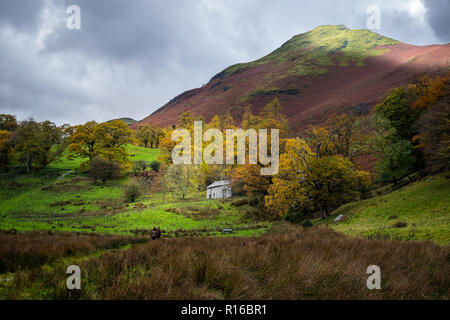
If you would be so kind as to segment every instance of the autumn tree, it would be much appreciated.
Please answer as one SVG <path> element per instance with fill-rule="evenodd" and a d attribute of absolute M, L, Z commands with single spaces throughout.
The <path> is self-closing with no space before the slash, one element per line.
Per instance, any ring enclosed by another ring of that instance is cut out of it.
<path fill-rule="evenodd" d="M 327 122 L 327 129 L 329 133 L 329 136 L 333 145 L 334 153 L 341 155 L 346 158 L 352 159 L 356 152 L 354 145 L 356 136 L 355 131 L 355 120 L 357 120 L 348 113 L 344 113 L 340 115 L 336 115 L 330 118 Z"/>
<path fill-rule="evenodd" d="M 96 130 L 97 133 L 100 138 L 99 144 L 98 153 L 100 157 L 121 164 L 126 164 L 130 161 L 128 159 L 129 155 L 125 147 L 132 142 L 132 133 L 128 126 L 124 121 L 118 120 L 107 122 L 99 124 Z"/>
<path fill-rule="evenodd" d="M 437 102 L 441 98 L 448 95 L 448 88 L 450 80 L 450 72 L 448 72 L 444 75 L 433 78 L 425 75 L 419 77 L 416 82 L 408 86 L 408 88 L 412 93 L 414 102 L 412 104 L 412 109 L 416 110 L 420 112 L 428 110 L 428 108 Z"/>
<path fill-rule="evenodd" d="M 165 180 L 167 182 L 167 186 L 173 190 L 181 194 L 182 198 L 185 199 L 189 193 L 197 188 L 199 181 L 198 182 L 199 172 L 199 166 L 195 165 L 189 165 L 184 164 L 180 165 L 174 165 L 170 166 L 165 174 L 166 175 Z"/>
<path fill-rule="evenodd" d="M 279 98 L 275 98 L 274 100 L 267 104 L 259 115 L 260 121 L 256 128 L 261 129 L 279 129 L 279 135 L 281 138 L 285 138 L 289 136 L 289 128 L 286 117 L 282 112 L 283 108 L 278 99 Z"/>
<path fill-rule="evenodd" d="M 68 147 L 69 152 L 71 157 L 75 157 L 88 158 L 90 162 L 94 157 L 97 156 L 100 143 L 101 137 L 98 133 L 98 123 L 94 121 L 90 121 L 82 125 L 75 126 L 72 134 L 70 138 L 70 144 Z"/>
<path fill-rule="evenodd" d="M 164 133 L 163 129 L 156 127 L 154 127 L 153 134 L 151 139 L 150 144 L 152 148 L 158 148 L 162 138 L 163 138 L 165 133 Z"/>
<path fill-rule="evenodd" d="M 284 138 L 289 134 L 289 128 L 285 116 L 282 114 L 283 108 L 278 99 L 276 98 L 263 108 L 262 112 L 258 115 L 254 115 L 249 107 L 246 108 L 242 118 L 241 126 L 244 130 L 253 129 L 257 131 L 263 129 L 267 129 L 267 141 L 258 140 L 258 145 L 266 143 L 269 154 L 271 152 L 270 148 L 271 134 L 271 129 L 278 129 L 280 138 L 279 143 L 281 153 L 284 148 Z M 272 176 L 265 176 L 261 175 L 261 168 L 264 167 L 258 159 L 257 164 L 238 165 L 233 167 L 230 173 L 233 189 L 238 193 L 244 191 L 249 197 L 257 197 L 267 195 L 269 187 L 272 181 Z M 246 143 L 246 155 L 249 155 L 249 144 Z"/>
<path fill-rule="evenodd" d="M 249 197 L 255 197 L 267 195 L 269 187 L 271 183 L 272 177 L 270 176 L 264 176 L 260 174 L 261 169 L 259 165 L 246 164 L 237 166 L 232 170 L 231 177 L 231 181 L 234 192 L 239 193 L 245 192 Z"/>
<path fill-rule="evenodd" d="M 176 142 L 171 139 L 174 129 L 172 128 L 165 128 L 167 129 L 163 129 L 163 134 L 164 133 L 159 143 L 159 152 L 157 158 L 160 162 L 166 164 L 170 164 L 171 162 L 171 155 L 172 149 L 176 146 Z"/>
<path fill-rule="evenodd" d="M 152 139 L 153 135 L 153 128 L 152 126 L 148 124 L 144 124 L 139 126 L 135 133 L 136 138 L 143 144 L 145 148 L 147 148 Z"/>
<path fill-rule="evenodd" d="M 194 118 L 189 111 L 182 113 L 177 123 L 177 128 L 183 128 L 188 129 L 192 127 L 193 127 L 194 122 Z"/>
<path fill-rule="evenodd" d="M 252 128 L 254 128 L 254 129 L 259 127 L 261 123 L 261 117 L 254 115 L 253 114 L 250 107 L 246 107 L 243 114 L 242 118 L 241 127 L 245 130 Z"/>
<path fill-rule="evenodd" d="M 318 157 L 323 157 L 332 155 L 336 155 L 338 154 L 335 149 L 335 146 L 329 133 L 326 128 L 314 128 L 305 132 L 308 136 L 308 143 L 314 153 Z"/>
<path fill-rule="evenodd" d="M 135 136 L 145 147 L 158 148 L 161 140 L 164 135 L 164 131 L 161 128 L 155 127 L 149 124 L 145 124 L 139 126 L 135 133 Z"/>
<path fill-rule="evenodd" d="M 417 139 L 423 152 L 424 152 L 427 170 L 434 173 L 444 171 L 448 171 L 450 168 L 450 96 L 448 95 L 434 103 L 419 121 L 417 125 L 419 132 Z"/>
<path fill-rule="evenodd" d="M 14 149 L 13 148 L 13 131 L 17 130 L 18 124 L 15 116 L 8 114 L 0 114 L 0 168 L 7 170 L 8 169 L 8 165 L 12 157 Z"/>
<path fill-rule="evenodd" d="M 70 153 L 70 157 L 76 157 L 87 158 L 88 161 L 81 166 L 87 167 L 92 159 L 97 158 L 101 158 L 124 165 L 128 164 L 128 156 L 125 146 L 132 142 L 132 133 L 127 124 L 120 120 L 116 120 L 99 124 L 94 121 L 87 122 L 83 125 L 76 126 L 70 138 L 70 142 L 68 149 Z"/>
<path fill-rule="evenodd" d="M 0 130 L 4 130 L 12 132 L 13 131 L 15 131 L 18 126 L 18 124 L 15 116 L 14 115 L 6 114 L 0 114 Z"/>

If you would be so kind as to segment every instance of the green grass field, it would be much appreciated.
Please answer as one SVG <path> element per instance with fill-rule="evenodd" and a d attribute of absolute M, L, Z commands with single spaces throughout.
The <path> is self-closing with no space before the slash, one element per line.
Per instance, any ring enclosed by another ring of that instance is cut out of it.
<path fill-rule="evenodd" d="M 129 178 L 125 177 L 115 181 L 108 181 L 105 185 L 96 184 L 76 170 L 84 159 L 63 159 L 52 164 L 45 173 L 37 173 L 30 175 L 2 175 L 2 184 L 7 188 L 1 188 L 0 229 L 4 230 L 31 231 L 46 230 L 80 232 L 93 232 L 107 234 L 119 234 L 123 235 L 144 233 L 154 227 L 159 226 L 165 231 L 176 236 L 197 234 L 213 236 L 220 234 L 223 228 L 232 228 L 237 231 L 232 235 L 250 236 L 262 234 L 269 225 L 244 218 L 245 211 L 255 210 L 249 206 L 237 207 L 232 206 L 230 201 L 206 200 L 206 193 L 200 191 L 190 194 L 186 200 L 181 200 L 178 195 L 167 193 L 164 198 L 162 193 L 149 192 L 140 197 L 136 203 L 128 204 L 123 200 L 122 191 Z M 150 161 L 157 159 L 158 150 L 128 145 L 127 149 L 133 161 L 143 160 Z"/>
<path fill-rule="evenodd" d="M 328 219 L 312 221 L 316 226 L 309 229 L 283 221 L 273 222 L 254 220 L 256 209 L 248 205 L 240 205 L 243 199 L 206 200 L 205 191 L 191 192 L 185 200 L 173 193 L 147 192 L 134 203 L 127 204 L 122 197 L 123 187 L 130 179 L 126 176 L 119 180 L 109 181 L 104 185 L 95 183 L 76 169 L 84 160 L 61 159 L 46 170 L 28 175 L 0 174 L 0 232 L 0 264 L 0 299 L 224 299 L 408 299 L 448 298 L 448 281 L 445 272 L 448 265 L 450 183 L 443 175 L 428 177 L 389 194 L 345 205 L 335 211 Z M 386 289 L 378 292 L 367 290 L 361 276 L 366 274 L 365 266 L 376 262 L 388 270 L 385 274 Z M 73 296 L 66 288 L 65 269 L 72 264 L 79 265 L 85 273 L 82 291 Z M 129 145 L 133 160 L 154 161 L 158 151 Z M 164 232 L 162 241 L 150 241 L 149 231 L 159 225 Z M 335 217 L 342 213 L 346 220 L 335 224 Z M 435 243 L 421 241 L 410 243 L 395 240 L 431 240 Z M 223 228 L 234 228 L 233 234 L 222 234 Z M 161 288 L 161 284 L 168 284 L 155 294 L 155 288 Z M 332 291 L 323 283 L 333 283 Z M 336 232 L 322 224 L 330 225 Z"/>
<path fill-rule="evenodd" d="M 383 196 L 379 196 L 358 202 L 350 203 L 339 208 L 325 221 L 316 221 L 320 224 L 324 223 L 329 224 L 336 230 L 352 236 L 361 236 L 374 239 L 413 240 L 431 240 L 437 243 L 446 245 L 450 244 L 450 181 L 441 175 L 424 178 L 403 188 Z M 334 219 L 341 214 L 347 217 L 345 221 L 335 223 Z"/>
<path fill-rule="evenodd" d="M 223 228 L 232 228 L 236 231 L 231 235 L 257 236 L 266 232 L 274 224 L 270 222 L 257 222 L 246 214 L 257 209 L 246 205 L 237 208 L 231 204 L 236 199 L 222 200 L 206 200 L 204 191 L 193 192 L 183 201 L 178 194 L 168 193 L 164 196 L 159 192 L 148 192 L 141 196 L 136 203 L 128 204 L 123 200 L 123 186 L 129 181 L 127 177 L 103 184 L 96 184 L 76 170 L 84 159 L 71 160 L 64 158 L 54 163 L 44 172 L 22 175 L 0 174 L 1 185 L 0 192 L 0 230 L 35 231 L 44 230 L 126 235 L 135 234 L 145 234 L 154 227 L 160 226 L 169 235 L 178 237 L 186 235 L 205 236 L 227 236 L 220 233 Z M 449 224 L 450 220 L 450 181 L 441 175 L 426 178 L 386 195 L 376 197 L 342 206 L 324 221 L 315 219 L 314 224 L 329 224 L 336 230 L 348 235 L 377 239 L 406 240 L 431 240 L 439 244 L 450 244 Z M 151 161 L 156 159 L 159 150 L 133 146 L 127 147 L 133 161 L 142 160 Z M 333 220 L 341 213 L 347 219 L 337 223 Z"/>

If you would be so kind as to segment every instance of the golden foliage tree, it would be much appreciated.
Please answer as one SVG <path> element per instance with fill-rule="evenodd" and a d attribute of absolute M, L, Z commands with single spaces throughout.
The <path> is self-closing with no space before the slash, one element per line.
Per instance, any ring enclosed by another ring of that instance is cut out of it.
<path fill-rule="evenodd" d="M 139 126 L 135 133 L 135 137 L 147 148 L 152 139 L 152 138 L 154 134 L 154 129 L 151 125 L 147 124 L 145 124 Z"/>
<path fill-rule="evenodd" d="M 233 190 L 236 190 L 236 193 L 240 193 L 241 190 L 245 192 L 248 196 L 252 197 L 256 197 L 260 195 L 266 195 L 270 185 L 271 181 L 271 176 L 262 176 L 260 172 L 260 166 L 258 165 L 247 164 L 237 166 L 232 170 L 231 177 L 232 184 Z"/>
<path fill-rule="evenodd" d="M 128 154 L 125 147 L 128 144 L 132 142 L 132 133 L 127 124 L 120 120 L 118 120 L 98 124 L 94 121 L 87 122 L 83 125 L 76 126 L 70 138 L 70 142 L 68 149 L 71 157 L 89 158 L 88 162 L 85 163 L 81 166 L 86 167 L 93 159 L 98 157 L 124 165 L 128 165 Z"/>
<path fill-rule="evenodd" d="M 139 126 L 135 133 L 135 138 L 139 141 L 147 148 L 147 147 L 158 148 L 161 139 L 163 135 L 164 134 L 162 129 L 156 127 L 149 124 L 145 124 Z"/>
<path fill-rule="evenodd" d="M 298 139 L 288 139 L 286 146 L 286 152 L 281 155 L 279 173 L 274 177 L 273 182 L 269 189 L 269 194 L 266 198 L 266 205 L 268 209 L 277 212 L 280 216 L 284 216 L 291 212 L 305 213 L 315 210 L 320 210 L 322 218 L 326 218 L 330 207 L 335 207 L 347 201 L 358 198 L 361 194 L 361 189 L 370 182 L 370 174 L 355 170 L 351 162 L 339 156 L 316 154 L 304 140 Z"/>

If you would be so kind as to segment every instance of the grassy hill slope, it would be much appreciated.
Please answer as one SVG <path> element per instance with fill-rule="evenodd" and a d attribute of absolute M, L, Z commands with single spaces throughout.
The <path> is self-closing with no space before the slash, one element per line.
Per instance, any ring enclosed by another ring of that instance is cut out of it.
<path fill-rule="evenodd" d="M 327 220 L 319 222 L 329 224 L 336 230 L 352 236 L 361 236 L 376 239 L 423 240 L 429 239 L 437 243 L 446 245 L 450 244 L 450 180 L 441 175 L 424 178 L 423 179 L 391 193 L 365 200 L 344 205 L 334 212 Z M 345 221 L 335 223 L 334 219 L 341 214 L 346 217 Z"/>

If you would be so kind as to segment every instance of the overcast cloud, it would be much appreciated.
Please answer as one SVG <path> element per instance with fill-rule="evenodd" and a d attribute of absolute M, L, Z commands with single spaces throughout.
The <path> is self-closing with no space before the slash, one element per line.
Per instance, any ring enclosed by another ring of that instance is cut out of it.
<path fill-rule="evenodd" d="M 124 116 L 140 119 L 148 115 L 179 93 L 203 85 L 214 75 L 231 64 L 253 60 L 267 54 L 295 35 L 325 24 L 343 24 L 351 28 L 366 28 L 367 7 L 373 3 L 381 7 L 381 29 L 379 33 L 410 44 L 424 45 L 450 42 L 450 0 L 360 0 L 350 1 L 320 0 L 309 1 L 225 0 L 128 0 L 0 0 L 0 113 L 12 113 L 23 119 L 31 116 L 40 121 L 47 119 L 57 122 L 76 124 L 91 120 L 103 121 Z M 73 3 L 81 8 L 81 30 L 66 29 L 66 8 Z"/>

